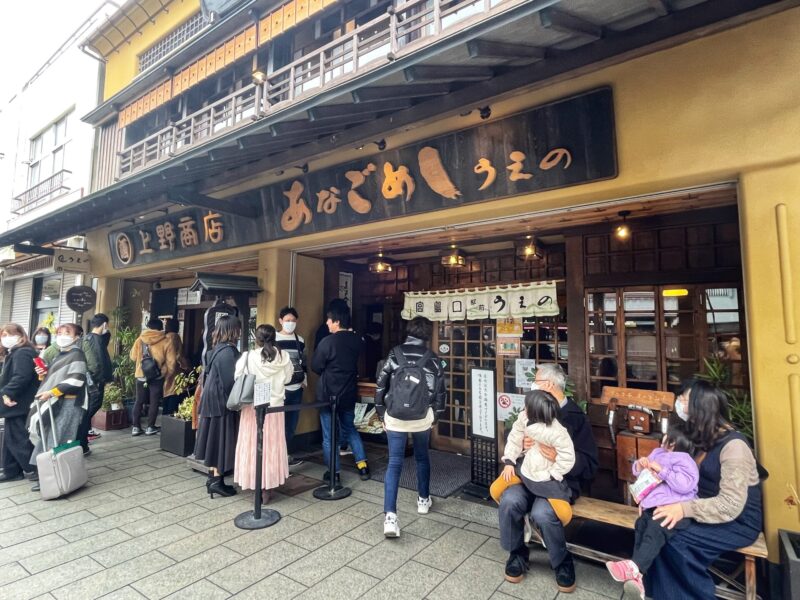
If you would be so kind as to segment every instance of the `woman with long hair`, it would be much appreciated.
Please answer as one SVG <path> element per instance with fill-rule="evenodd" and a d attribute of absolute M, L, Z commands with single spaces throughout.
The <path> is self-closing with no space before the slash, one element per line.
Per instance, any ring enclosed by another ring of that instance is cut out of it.
<path fill-rule="evenodd" d="M 283 406 L 285 399 L 285 386 L 292 378 L 294 369 L 288 352 L 280 350 L 276 345 L 276 329 L 270 325 L 259 325 L 255 331 L 256 343 L 261 351 L 249 351 L 243 354 L 236 365 L 236 378 L 246 372 L 255 375 L 256 385 L 270 383 L 270 407 Z M 263 428 L 262 480 L 261 485 L 263 502 L 268 502 L 270 498 L 270 490 L 283 484 L 289 474 L 287 449 L 285 438 L 285 419 L 282 413 L 270 413 L 265 416 Z M 243 489 L 255 489 L 256 463 L 257 423 L 255 408 L 251 405 L 244 405 L 241 411 L 239 432 L 236 450 L 236 460 L 234 480 Z"/>
<path fill-rule="evenodd" d="M 713 599 L 715 595 L 714 582 L 707 569 L 721 554 L 753 544 L 763 529 L 761 484 L 756 460 L 746 438 L 734 428 L 729 419 L 727 398 L 721 391 L 706 381 L 695 380 L 688 383 L 676 399 L 675 414 L 686 422 L 686 433 L 695 447 L 695 459 L 699 468 L 698 499 L 661 506 L 655 509 L 652 517 L 670 530 L 687 518 L 690 524 L 675 532 L 645 575 L 645 586 L 649 596 L 656 600 Z"/>
<path fill-rule="evenodd" d="M 42 423 L 43 435 L 47 436 L 47 445 L 50 449 L 54 428 L 56 436 L 55 447 L 77 439 L 79 426 L 88 407 L 88 400 L 86 390 L 86 377 L 87 371 L 85 354 L 81 348 L 80 339 L 84 331 L 79 325 L 72 323 L 60 325 L 56 332 L 56 342 L 59 352 L 47 364 L 46 368 L 36 367 L 36 371 L 43 379 L 38 389 L 28 429 L 34 446 L 30 464 L 36 464 L 36 456 L 44 450 L 37 421 Z M 50 414 L 47 408 L 47 402 L 51 404 L 55 427 L 50 421 Z M 39 491 L 38 481 L 31 490 Z"/>
<path fill-rule="evenodd" d="M 204 358 L 204 380 L 199 411 L 199 423 L 195 448 L 195 458 L 203 462 L 209 469 L 206 486 L 211 498 L 216 494 L 224 497 L 237 494 L 235 488 L 224 483 L 224 475 L 234 469 L 239 414 L 227 409 L 226 403 L 234 383 L 235 364 L 240 355 L 236 345 L 240 339 L 241 327 L 239 319 L 225 314 L 218 320 L 212 335 L 212 349 Z"/>
<path fill-rule="evenodd" d="M 15 323 L 9 323 L 0 328 L 0 339 L 3 348 L 7 353 L 0 376 L 0 395 L 2 399 L 0 406 L 0 415 L 5 421 L 5 430 L 3 440 L 3 472 L 0 481 L 14 481 L 26 476 L 31 479 L 35 479 L 36 467 L 30 463 L 33 448 L 26 426 L 26 419 L 39 384 L 34 368 L 34 360 L 37 354 L 23 327 Z"/>
<path fill-rule="evenodd" d="M 51 345 L 51 333 L 49 329 L 45 327 L 39 327 L 34 332 L 31 338 L 35 348 L 40 355 L 45 350 Z"/>

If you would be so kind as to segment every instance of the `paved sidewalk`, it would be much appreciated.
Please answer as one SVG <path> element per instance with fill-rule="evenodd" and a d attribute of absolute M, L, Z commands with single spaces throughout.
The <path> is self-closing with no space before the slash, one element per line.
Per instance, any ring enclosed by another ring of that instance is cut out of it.
<path fill-rule="evenodd" d="M 503 581 L 505 554 L 499 547 L 496 509 L 454 499 L 434 500 L 433 512 L 423 517 L 416 514 L 416 492 L 400 489 L 401 538 L 387 541 L 382 535 L 382 483 L 359 481 L 355 475 L 343 472 L 344 483 L 354 490 L 349 498 L 336 502 L 317 501 L 309 490 L 293 497 L 279 495 L 270 505 L 282 514 L 281 522 L 265 530 L 245 532 L 232 525 L 235 515 L 252 508 L 252 492 L 210 500 L 204 489 L 205 477 L 188 469 L 185 459 L 160 451 L 157 436 L 131 438 L 128 431 L 103 433 L 88 460 L 90 484 L 67 499 L 43 502 L 27 481 L 0 484 L 0 598 L 6 600 L 38 598 L 51 600 L 124 599 L 290 599 L 464 599 L 584 599 L 621 598 L 621 589 L 600 566 L 577 560 L 578 588 L 574 594 L 558 594 L 544 551 L 532 550 L 532 570 L 521 585 Z M 297 472 L 320 479 L 325 468 L 307 462 Z"/>

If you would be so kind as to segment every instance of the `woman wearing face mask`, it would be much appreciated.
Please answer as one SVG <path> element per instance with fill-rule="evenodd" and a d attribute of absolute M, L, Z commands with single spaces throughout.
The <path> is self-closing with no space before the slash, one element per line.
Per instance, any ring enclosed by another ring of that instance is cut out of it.
<path fill-rule="evenodd" d="M 48 328 L 40 327 L 34 331 L 32 338 L 36 351 L 40 354 L 51 345 L 51 334 Z"/>
<path fill-rule="evenodd" d="M 307 384 L 306 371 L 305 341 L 303 337 L 297 334 L 296 329 L 299 316 L 297 310 L 292 307 L 283 307 L 279 313 L 279 321 L 282 328 L 275 335 L 275 346 L 288 355 L 294 370 L 292 378 L 285 386 L 285 405 L 290 406 L 302 403 L 303 391 Z M 287 448 L 289 447 L 294 436 L 299 417 L 299 411 L 284 412 L 285 424 L 285 436 Z M 289 466 L 298 466 L 302 461 L 289 456 Z"/>
<path fill-rule="evenodd" d="M 657 507 L 652 517 L 671 529 L 685 519 L 690 519 L 690 524 L 673 535 L 646 574 L 645 583 L 648 596 L 656 600 L 677 600 L 715 597 L 713 580 L 707 568 L 723 553 L 751 545 L 762 531 L 762 501 L 760 479 L 756 461 L 745 437 L 735 429 L 729 420 L 727 399 L 723 393 L 706 381 L 696 380 L 688 383 L 676 399 L 675 410 L 677 416 L 686 422 L 686 433 L 696 447 L 695 460 L 700 468 L 698 499 Z"/>
<path fill-rule="evenodd" d="M 38 389 L 33 407 L 29 430 L 34 446 L 31 463 L 35 464 L 37 455 L 43 451 L 37 421 L 41 420 L 43 433 L 47 437 L 49 449 L 53 435 L 47 403 L 51 403 L 53 415 L 55 422 L 56 446 L 76 439 L 84 412 L 87 408 L 86 379 L 87 368 L 85 356 L 79 343 L 82 330 L 78 324 L 69 323 L 59 326 L 56 333 L 56 342 L 59 352 L 45 368 L 36 367 L 36 371 L 43 379 Z M 39 491 L 38 482 L 31 490 Z"/>
<path fill-rule="evenodd" d="M 26 418 L 38 386 L 38 379 L 34 370 L 34 361 L 37 353 L 20 324 L 8 323 L 0 331 L 0 341 L 7 354 L 0 377 L 0 394 L 2 398 L 0 405 L 0 417 L 5 418 L 5 432 L 3 442 L 3 474 L 0 481 L 12 481 L 21 479 L 25 476 L 35 480 L 36 467 L 30 463 L 31 454 L 33 450 L 26 427 Z"/>

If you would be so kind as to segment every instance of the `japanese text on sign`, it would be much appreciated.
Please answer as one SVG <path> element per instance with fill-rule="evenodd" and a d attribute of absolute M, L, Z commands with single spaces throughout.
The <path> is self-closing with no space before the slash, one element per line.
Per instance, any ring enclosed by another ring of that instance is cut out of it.
<path fill-rule="evenodd" d="M 471 432 L 473 436 L 491 439 L 496 439 L 496 423 L 494 373 L 492 369 L 472 368 L 471 373 Z"/>

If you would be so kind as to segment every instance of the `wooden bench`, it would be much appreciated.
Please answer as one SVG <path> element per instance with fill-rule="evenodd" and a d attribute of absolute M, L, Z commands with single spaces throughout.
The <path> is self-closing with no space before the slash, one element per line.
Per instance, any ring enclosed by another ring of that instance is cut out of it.
<path fill-rule="evenodd" d="M 716 593 L 719 598 L 757 600 L 755 558 L 767 558 L 767 549 L 763 532 L 753 545 L 737 550 L 744 557 L 745 583 L 744 588 L 730 576 L 724 574 L 712 568 L 712 572 L 718 576 L 731 587 L 717 586 Z M 573 516 L 633 530 L 635 522 L 638 517 L 638 508 L 621 504 L 585 497 L 580 497 L 573 506 Z M 604 562 L 611 560 L 620 560 L 618 557 L 583 546 L 568 543 L 568 548 L 574 553 L 589 559 Z"/>

